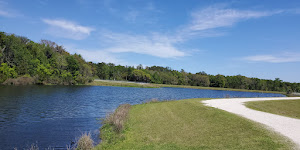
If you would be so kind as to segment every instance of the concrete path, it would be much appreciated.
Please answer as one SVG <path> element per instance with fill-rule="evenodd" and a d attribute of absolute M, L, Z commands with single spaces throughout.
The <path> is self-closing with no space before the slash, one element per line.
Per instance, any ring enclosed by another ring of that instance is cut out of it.
<path fill-rule="evenodd" d="M 240 98 L 218 99 L 214 99 L 210 100 L 202 101 L 206 106 L 209 106 L 224 110 L 244 117 L 254 121 L 258 122 L 267 126 L 276 131 L 289 138 L 295 143 L 296 143 L 299 149 L 300 149 L 300 119 L 296 119 L 282 116 L 268 113 L 254 110 L 250 109 L 245 106 L 244 107 L 244 102 L 253 101 L 279 100 L 292 100 L 299 99 L 300 101 L 300 97 L 278 97 L 274 98 Z"/>

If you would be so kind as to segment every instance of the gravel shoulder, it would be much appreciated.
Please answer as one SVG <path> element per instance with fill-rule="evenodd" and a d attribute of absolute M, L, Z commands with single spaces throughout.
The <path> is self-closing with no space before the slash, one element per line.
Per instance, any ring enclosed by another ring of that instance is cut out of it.
<path fill-rule="evenodd" d="M 300 97 L 278 97 L 274 98 L 238 98 L 218 99 L 214 99 L 210 100 L 202 101 L 206 106 L 214 107 L 220 109 L 239 115 L 251 120 L 258 122 L 265 125 L 271 129 L 287 137 L 293 141 L 297 146 L 300 150 L 300 119 L 296 119 L 282 116 L 268 113 L 254 110 L 250 109 L 245 106 L 244 105 L 245 102 L 254 101 L 278 100 L 295 100 L 300 99 Z"/>

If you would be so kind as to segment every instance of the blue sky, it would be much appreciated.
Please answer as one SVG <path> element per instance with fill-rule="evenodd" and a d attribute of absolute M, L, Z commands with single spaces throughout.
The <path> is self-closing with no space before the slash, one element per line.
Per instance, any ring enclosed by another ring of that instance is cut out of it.
<path fill-rule="evenodd" d="M 123 65 L 139 65 L 150 66 L 154 65 L 167 66 L 177 70 L 183 69 L 188 72 L 194 73 L 204 71 L 210 74 L 236 75 L 240 74 L 250 77 L 255 77 L 267 79 L 274 79 L 278 77 L 284 81 L 295 82 L 300 82 L 300 4 L 299 0 L 269 0 L 264 1 L 258 0 L 245 1 L 239 0 L 223 1 L 209 0 L 132 0 L 31 0 L 0 0 L 0 31 L 25 36 L 37 42 L 44 38 L 62 45 L 71 53 L 80 53 L 87 61 L 100 62 L 110 62 Z"/>

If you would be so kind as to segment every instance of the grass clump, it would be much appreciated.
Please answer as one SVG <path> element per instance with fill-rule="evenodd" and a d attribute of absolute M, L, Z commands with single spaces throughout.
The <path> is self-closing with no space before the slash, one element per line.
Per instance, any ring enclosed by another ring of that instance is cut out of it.
<path fill-rule="evenodd" d="M 36 143 L 32 143 L 34 144 L 31 144 L 30 148 L 26 149 L 29 150 L 39 150 L 38 144 Z M 16 147 L 15 150 L 17 150 Z"/>
<path fill-rule="evenodd" d="M 107 132 L 107 127 L 102 128 L 101 132 L 101 136 L 106 138 L 110 137 L 111 142 L 103 142 L 95 148 L 98 149 L 152 149 L 159 149 L 166 150 L 181 149 L 185 150 L 196 149 L 257 149 L 291 149 L 291 144 L 287 140 L 265 129 L 260 125 L 244 118 L 218 109 L 205 106 L 201 103 L 201 99 L 189 99 L 191 100 L 169 101 L 136 105 L 132 106 L 129 112 L 129 116 L 120 135 L 113 132 Z"/>
<path fill-rule="evenodd" d="M 21 149 L 23 150 L 39 150 L 40 149 L 37 143 L 34 143 L 29 146 L 31 147 L 26 148 Z M 54 148 L 48 147 L 48 148 L 43 149 L 45 150 L 54 150 Z M 14 150 L 18 150 L 18 148 L 14 148 Z"/>
<path fill-rule="evenodd" d="M 94 146 L 94 142 L 91 137 L 91 134 L 89 133 L 84 133 L 79 139 L 77 142 L 77 145 L 76 150 L 91 150 Z"/>
<path fill-rule="evenodd" d="M 90 150 L 94 148 L 94 141 L 93 141 L 90 133 L 85 133 L 83 134 L 82 134 L 80 138 L 77 141 L 70 145 L 67 145 L 66 148 L 68 150 Z M 40 149 L 37 143 L 33 143 L 29 148 L 25 148 L 22 150 L 38 150 Z M 48 148 L 43 149 L 45 150 L 54 150 L 54 148 L 48 147 Z M 19 150 L 16 148 L 14 148 L 14 150 Z"/>
<path fill-rule="evenodd" d="M 289 117 L 300 119 L 300 100 L 276 100 L 272 101 L 259 101 L 247 102 L 245 105 L 249 108 L 265 112 L 276 114 Z"/>
<path fill-rule="evenodd" d="M 125 104 L 121 105 L 117 108 L 115 112 L 107 116 L 105 120 L 104 121 L 105 124 L 108 124 L 112 126 L 115 132 L 120 133 L 122 130 L 124 126 L 124 124 L 127 118 L 129 110 L 130 110 L 131 106 L 130 104 Z"/>
<path fill-rule="evenodd" d="M 105 144 L 106 145 L 113 145 L 123 140 L 124 140 L 123 131 L 124 133 L 124 128 L 127 118 L 128 120 L 129 110 L 131 109 L 131 105 L 129 104 L 122 104 L 124 105 L 120 105 L 115 111 L 115 112 L 108 115 L 107 116 L 104 120 L 103 122 L 103 126 L 101 127 L 100 132 L 101 144 L 104 145 L 100 147 L 100 145 L 96 146 L 95 149 L 100 149 L 105 148 Z"/>

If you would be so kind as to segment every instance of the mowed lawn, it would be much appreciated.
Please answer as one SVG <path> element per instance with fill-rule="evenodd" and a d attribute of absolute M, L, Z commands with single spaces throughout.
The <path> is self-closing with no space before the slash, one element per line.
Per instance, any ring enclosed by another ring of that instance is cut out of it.
<path fill-rule="evenodd" d="M 170 101 L 136 105 L 133 105 L 129 113 L 129 118 L 125 125 L 125 129 L 121 134 L 120 138 L 110 143 L 104 142 L 96 147 L 96 149 L 161 149 L 171 150 L 178 149 L 182 150 L 193 149 L 252 149 L 267 149 L 271 150 L 278 149 L 291 149 L 292 145 L 288 140 L 273 133 L 265 129 L 260 125 L 244 118 L 221 110 L 205 106 L 200 101 L 204 99 L 189 99 L 191 100 Z M 107 136 L 114 136 L 112 135 L 104 135 Z"/>
<path fill-rule="evenodd" d="M 259 101 L 247 102 L 246 105 L 249 108 L 265 112 L 267 112 L 284 116 L 300 119 L 300 100 L 278 100 L 274 101 Z"/>

